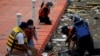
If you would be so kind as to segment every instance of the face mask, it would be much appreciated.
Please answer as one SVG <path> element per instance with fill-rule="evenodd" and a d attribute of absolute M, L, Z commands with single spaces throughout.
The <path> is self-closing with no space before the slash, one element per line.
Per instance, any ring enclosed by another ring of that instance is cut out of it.
<path fill-rule="evenodd" d="M 33 26 L 28 26 L 29 28 L 33 28 Z"/>

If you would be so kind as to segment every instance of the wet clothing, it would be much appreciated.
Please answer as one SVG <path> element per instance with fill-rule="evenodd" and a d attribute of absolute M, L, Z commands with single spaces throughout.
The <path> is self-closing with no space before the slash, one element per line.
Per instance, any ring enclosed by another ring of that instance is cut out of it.
<path fill-rule="evenodd" d="M 84 38 L 80 38 L 78 41 L 77 48 L 77 52 L 78 52 L 80 56 L 84 56 L 85 51 L 87 50 L 90 56 L 91 55 L 94 53 L 94 49 L 92 37 L 89 35 L 85 36 Z"/>
<path fill-rule="evenodd" d="M 87 34 L 89 35 L 86 35 L 80 38 L 77 36 L 77 51 L 79 54 L 79 56 L 84 56 L 85 51 L 87 50 L 90 56 L 91 55 L 92 55 L 94 51 L 93 40 L 91 34 Z M 88 25 L 85 21 L 84 23 L 85 23 L 88 30 L 89 30 Z M 74 28 L 75 32 L 77 31 L 75 30 Z M 83 32 L 82 31 L 82 33 L 83 33 Z"/>
<path fill-rule="evenodd" d="M 46 6 L 42 8 L 39 10 L 39 17 L 40 23 L 51 24 L 51 22 L 48 16 L 50 12 L 50 8 Z"/>

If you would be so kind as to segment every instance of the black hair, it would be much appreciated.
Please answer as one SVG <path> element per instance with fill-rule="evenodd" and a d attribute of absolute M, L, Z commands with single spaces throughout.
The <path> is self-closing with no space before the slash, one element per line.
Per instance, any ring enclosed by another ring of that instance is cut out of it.
<path fill-rule="evenodd" d="M 43 8 L 44 13 L 47 13 L 48 12 L 48 8 Z"/>
<path fill-rule="evenodd" d="M 34 23 L 32 19 L 30 19 L 27 21 L 27 25 L 33 25 Z"/>
<path fill-rule="evenodd" d="M 66 34 L 67 34 L 69 30 L 68 31 L 68 26 L 63 26 L 61 29 L 61 33 Z"/>
<path fill-rule="evenodd" d="M 26 28 L 27 28 L 27 23 L 25 22 L 20 22 L 22 23 L 18 26 L 23 29 Z"/>
<path fill-rule="evenodd" d="M 47 2 L 46 5 L 49 6 L 53 6 L 53 3 L 51 2 Z"/>

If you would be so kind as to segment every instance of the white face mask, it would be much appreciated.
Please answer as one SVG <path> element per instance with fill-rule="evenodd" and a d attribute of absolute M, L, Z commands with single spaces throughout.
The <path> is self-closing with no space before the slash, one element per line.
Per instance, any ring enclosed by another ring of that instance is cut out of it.
<path fill-rule="evenodd" d="M 34 27 L 29 25 L 28 28 L 32 28 Z"/>

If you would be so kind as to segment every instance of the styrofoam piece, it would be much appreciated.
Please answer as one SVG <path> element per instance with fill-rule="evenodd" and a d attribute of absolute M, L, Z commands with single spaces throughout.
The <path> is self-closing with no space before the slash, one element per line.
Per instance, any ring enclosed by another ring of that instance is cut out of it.
<path fill-rule="evenodd" d="M 64 26 L 59 26 L 58 29 L 60 29 Z"/>
<path fill-rule="evenodd" d="M 54 41 L 66 41 L 66 39 L 60 39 L 56 38 L 58 39 L 51 39 Z"/>
<path fill-rule="evenodd" d="M 67 36 L 63 34 L 62 36 L 63 38 L 67 38 Z"/>
<path fill-rule="evenodd" d="M 67 15 L 68 17 L 73 16 L 73 14 L 68 13 Z"/>
<path fill-rule="evenodd" d="M 66 23 L 64 23 L 64 26 L 68 26 L 68 24 Z"/>
<path fill-rule="evenodd" d="M 43 52 L 42 55 L 43 56 L 48 56 L 48 53 L 47 52 Z"/>
<path fill-rule="evenodd" d="M 86 19 L 86 21 L 89 25 L 89 19 Z"/>
<path fill-rule="evenodd" d="M 66 20 L 65 19 L 61 19 L 62 22 Z"/>
<path fill-rule="evenodd" d="M 57 46 L 61 46 L 61 44 L 57 44 Z"/>
<path fill-rule="evenodd" d="M 66 18 L 63 19 L 68 20 L 70 19 L 66 17 Z"/>
<path fill-rule="evenodd" d="M 100 14 L 100 10 L 99 9 L 95 9 L 96 14 Z"/>
<path fill-rule="evenodd" d="M 71 19 L 67 19 L 70 21 L 71 21 Z"/>

